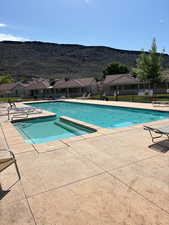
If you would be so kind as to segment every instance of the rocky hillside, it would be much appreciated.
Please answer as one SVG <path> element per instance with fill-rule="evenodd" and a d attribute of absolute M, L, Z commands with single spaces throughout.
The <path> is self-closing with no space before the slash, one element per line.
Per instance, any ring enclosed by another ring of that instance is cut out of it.
<path fill-rule="evenodd" d="M 17 42 L 5 41 L 0 43 L 0 75 L 9 74 L 15 77 L 25 77 L 40 76 L 46 78 L 61 78 L 65 77 L 78 78 L 90 76 L 98 77 L 102 76 L 102 71 L 105 66 L 113 61 L 116 61 L 127 64 L 130 67 L 135 65 L 136 59 L 140 53 L 139 51 L 134 51 L 120 50 L 112 48 L 100 46 L 84 46 L 80 45 L 60 44 L 37 42 Z M 169 55 L 165 55 L 164 60 L 164 65 L 169 68 Z"/>

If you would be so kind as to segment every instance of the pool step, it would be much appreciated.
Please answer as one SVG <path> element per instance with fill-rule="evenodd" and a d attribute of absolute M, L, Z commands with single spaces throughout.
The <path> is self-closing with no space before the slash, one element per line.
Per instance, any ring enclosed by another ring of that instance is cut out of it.
<path fill-rule="evenodd" d="M 89 133 L 89 132 L 93 132 L 89 130 L 81 127 L 77 125 L 73 125 L 71 124 L 69 125 L 68 123 L 61 121 L 55 121 L 54 123 L 58 126 L 62 127 L 62 128 L 67 130 L 76 135 L 80 135 L 83 134 L 79 131 L 83 131 L 85 134 L 85 131 Z"/>

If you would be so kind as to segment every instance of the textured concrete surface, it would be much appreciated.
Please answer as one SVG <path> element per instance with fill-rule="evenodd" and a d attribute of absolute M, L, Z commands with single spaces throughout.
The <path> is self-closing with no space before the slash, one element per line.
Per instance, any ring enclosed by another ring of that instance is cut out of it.
<path fill-rule="evenodd" d="M 15 169 L 13 165 L 1 173 L 1 184 L 2 188 L 0 204 L 0 225 L 7 225 L 97 225 L 169 225 L 169 142 L 166 151 L 161 151 L 164 147 L 157 144 L 150 148 L 151 140 L 148 132 L 144 131 L 142 125 L 128 128 L 107 131 L 103 129 L 99 134 L 85 136 L 68 140 L 50 142 L 46 144 L 36 145 L 26 144 L 12 125 L 8 122 L 2 122 L 0 129 L 1 140 L 0 145 L 1 148 L 8 146 L 15 152 L 19 169 L 21 174 L 21 179 L 19 182 Z M 158 121 L 150 123 L 159 126 L 165 124 L 167 121 Z M 0 153 L 1 158 L 4 153 Z"/>

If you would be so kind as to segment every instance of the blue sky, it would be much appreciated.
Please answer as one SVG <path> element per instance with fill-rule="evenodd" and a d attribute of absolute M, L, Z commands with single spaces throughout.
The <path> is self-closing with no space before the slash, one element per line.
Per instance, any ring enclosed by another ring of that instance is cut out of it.
<path fill-rule="evenodd" d="M 0 15 L 0 41 L 5 40 L 33 40 L 60 43 L 71 43 L 87 45 L 96 45 L 109 46 L 115 48 L 121 49 L 138 50 L 143 49 L 147 50 L 150 48 L 153 37 L 156 38 L 159 52 L 165 47 L 166 53 L 169 53 L 169 0 L 96 0 L 1 0 Z"/>

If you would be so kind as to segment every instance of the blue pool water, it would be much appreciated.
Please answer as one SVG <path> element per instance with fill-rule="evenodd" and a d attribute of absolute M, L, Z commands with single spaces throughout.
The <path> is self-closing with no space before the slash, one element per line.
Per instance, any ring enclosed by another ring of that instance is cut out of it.
<path fill-rule="evenodd" d="M 72 123 L 65 122 L 55 117 L 50 117 L 46 118 L 36 119 L 22 121 L 14 123 L 14 125 L 24 138 L 26 142 L 32 144 L 32 143 L 36 144 L 43 143 L 51 141 L 58 140 L 71 137 L 78 136 L 85 134 L 95 132 L 92 130 L 83 128 L 83 127 L 76 125 Z"/>
<path fill-rule="evenodd" d="M 58 101 L 59 102 L 37 103 L 28 104 L 38 108 L 39 108 L 52 112 L 56 113 L 57 116 L 66 116 L 79 120 L 99 126 L 105 128 L 117 128 L 122 127 L 131 126 L 147 122 L 166 119 L 169 118 L 169 113 L 165 112 L 161 112 L 152 110 L 147 110 L 128 108 L 123 107 L 105 106 L 91 104 L 87 104 L 64 102 Z"/>

